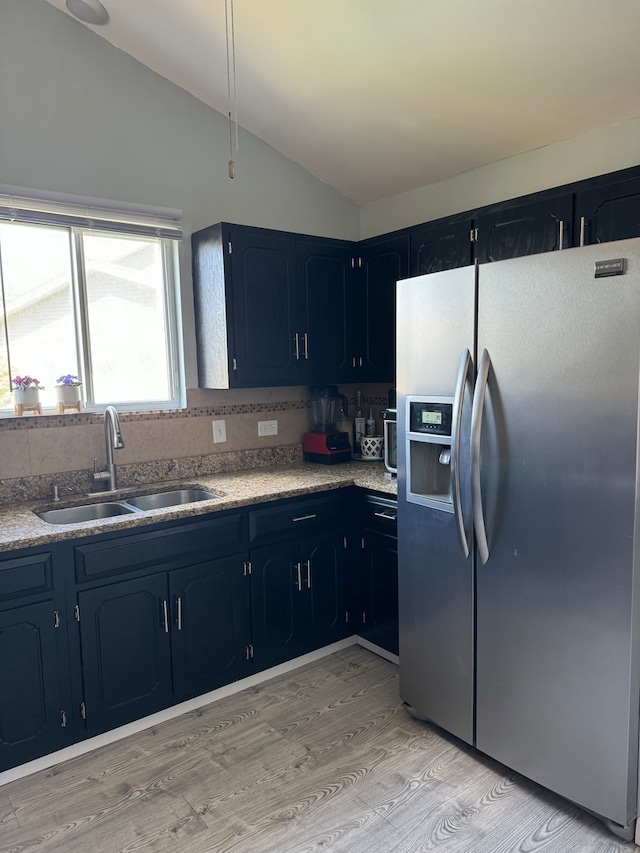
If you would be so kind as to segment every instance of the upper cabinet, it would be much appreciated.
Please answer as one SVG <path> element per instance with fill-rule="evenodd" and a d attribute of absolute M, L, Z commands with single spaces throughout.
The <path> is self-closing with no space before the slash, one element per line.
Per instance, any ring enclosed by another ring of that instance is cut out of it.
<path fill-rule="evenodd" d="M 474 236 L 474 222 L 470 219 L 463 219 L 462 221 L 441 223 L 433 223 L 410 230 L 410 263 L 411 275 L 421 275 L 469 265 L 472 261 L 472 252 Z"/>
<path fill-rule="evenodd" d="M 482 263 L 491 262 L 544 252 L 554 251 L 571 246 L 572 206 L 572 196 L 568 194 L 551 199 L 518 205 L 484 213 L 480 212 L 475 218 L 475 225 L 473 233 L 477 259 Z"/>
<path fill-rule="evenodd" d="M 351 324 L 349 276 L 352 254 L 349 242 L 315 238 L 302 238 L 293 234 L 222 223 L 195 233 L 192 237 L 197 346 L 200 387 L 215 388 L 248 387 L 344 382 L 351 377 L 351 347 L 349 341 Z"/>
<path fill-rule="evenodd" d="M 354 327 L 352 365 L 354 370 L 353 381 L 395 382 L 395 330 L 396 282 L 409 276 L 409 236 L 405 234 L 400 236 L 377 238 L 360 245 L 357 256 L 354 261 L 353 312 L 355 320 Z"/>
<path fill-rule="evenodd" d="M 577 193 L 575 210 L 577 233 L 574 245 L 584 245 L 607 242 L 640 236 L 640 178 L 633 178 Z"/>
<path fill-rule="evenodd" d="M 486 263 L 588 244 L 640 236 L 640 167 L 495 204 L 357 243 L 223 223 L 196 232 L 192 237 L 199 385 L 205 388 L 221 388 L 357 382 L 395 382 L 395 292 L 397 280 L 468 265 L 474 262 Z"/>

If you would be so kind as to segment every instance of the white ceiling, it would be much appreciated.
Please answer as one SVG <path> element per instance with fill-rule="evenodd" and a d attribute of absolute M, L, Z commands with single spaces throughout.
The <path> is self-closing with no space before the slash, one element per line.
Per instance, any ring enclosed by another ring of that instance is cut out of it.
<path fill-rule="evenodd" d="M 397 194 L 503 158 L 640 116 L 640 0 L 316 0 L 234 0 L 238 123 L 360 205 Z M 103 0 L 111 18 L 108 24 L 88 28 L 225 115 L 228 111 L 224 0 Z M 47 1 L 67 14 L 64 0 Z M 242 169 L 242 129 L 236 166 Z"/>

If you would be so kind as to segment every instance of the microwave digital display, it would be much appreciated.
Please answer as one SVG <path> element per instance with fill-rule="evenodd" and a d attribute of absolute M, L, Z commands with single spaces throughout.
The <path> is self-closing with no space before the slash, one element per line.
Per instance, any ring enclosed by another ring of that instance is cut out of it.
<path fill-rule="evenodd" d="M 427 435 L 451 436 L 453 403 L 435 402 L 423 400 L 409 400 L 409 432 Z"/>

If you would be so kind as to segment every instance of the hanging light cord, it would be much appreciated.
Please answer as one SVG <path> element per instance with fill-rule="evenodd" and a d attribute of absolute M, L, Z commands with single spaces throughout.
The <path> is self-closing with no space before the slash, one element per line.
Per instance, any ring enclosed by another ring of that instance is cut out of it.
<path fill-rule="evenodd" d="M 228 107 L 230 156 L 229 163 L 229 178 L 235 178 L 235 167 L 234 154 L 238 149 L 237 91 L 236 80 L 235 35 L 233 0 L 225 0 L 226 57 L 227 67 Z"/>

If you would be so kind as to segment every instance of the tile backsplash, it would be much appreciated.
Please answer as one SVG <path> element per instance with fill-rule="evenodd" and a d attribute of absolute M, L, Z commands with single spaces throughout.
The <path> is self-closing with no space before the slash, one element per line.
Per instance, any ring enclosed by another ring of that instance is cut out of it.
<path fill-rule="evenodd" d="M 311 424 L 311 411 L 307 386 L 279 388 L 218 390 L 195 389 L 187 392 L 187 409 L 162 412 L 120 413 L 125 448 L 114 453 L 121 486 L 273 464 L 296 461 L 301 458 L 301 439 Z M 53 481 L 65 485 L 78 494 L 90 489 L 94 457 L 99 469 L 104 467 L 105 457 L 103 416 L 96 412 L 0 419 L 0 503 L 50 496 Z M 363 410 L 373 409 L 380 429 L 379 411 L 386 406 L 388 385 L 342 385 L 339 390 L 347 396 L 350 406 L 355 406 L 356 390 L 362 390 Z M 278 420 L 278 435 L 258 437 L 258 420 Z M 214 444 L 212 422 L 225 419 L 227 442 Z"/>

